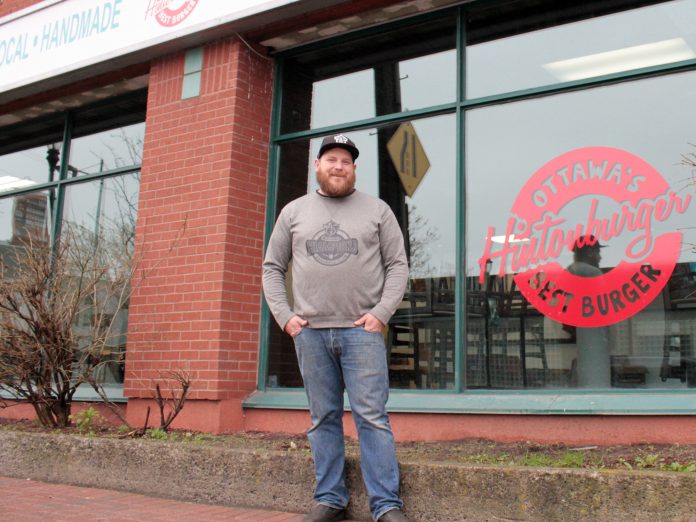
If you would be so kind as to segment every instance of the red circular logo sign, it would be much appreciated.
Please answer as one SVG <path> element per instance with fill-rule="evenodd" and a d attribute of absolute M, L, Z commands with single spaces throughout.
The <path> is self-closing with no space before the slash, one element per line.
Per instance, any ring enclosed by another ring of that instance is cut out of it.
<path fill-rule="evenodd" d="M 167 2 L 158 2 L 154 9 L 154 17 L 159 24 L 166 27 L 171 27 L 177 25 L 187 18 L 196 6 L 199 0 L 171 0 Z"/>
<path fill-rule="evenodd" d="M 489 228 L 486 252 L 479 262 L 483 270 L 491 258 L 500 258 L 501 275 L 511 268 L 516 285 L 529 303 L 545 315 L 564 324 L 580 327 L 599 327 L 622 321 L 639 312 L 658 296 L 669 279 L 678 260 L 682 241 L 682 232 L 670 232 L 654 237 L 652 230 L 654 223 L 667 220 L 673 212 L 685 213 L 691 196 L 681 197 L 674 193 L 659 172 L 641 158 L 623 150 L 607 147 L 588 147 L 570 151 L 555 158 L 540 168 L 525 184 L 513 204 L 502 247 L 493 253 L 491 241 L 494 230 Z M 593 267 L 596 272 L 577 275 L 556 261 L 564 250 L 570 252 L 583 247 L 609 243 L 623 234 L 629 234 L 633 238 L 622 253 L 622 260 L 607 273 Z M 560 216 L 563 209 L 573 201 L 586 195 L 590 202 L 586 221 L 568 226 Z M 607 215 L 599 215 L 597 195 L 613 200 L 615 211 Z"/>

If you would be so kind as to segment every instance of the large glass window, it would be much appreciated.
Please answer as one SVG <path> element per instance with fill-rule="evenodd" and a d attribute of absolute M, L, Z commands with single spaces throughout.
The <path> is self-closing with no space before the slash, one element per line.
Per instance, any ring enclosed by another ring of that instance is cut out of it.
<path fill-rule="evenodd" d="M 0 250 L 6 269 L 5 276 L 10 277 L 17 252 L 39 242 L 46 246 L 57 239 L 71 244 L 66 263 L 75 262 L 76 275 L 87 266 L 107 266 L 88 302 L 81 303 L 80 312 L 73 325 L 73 332 L 83 347 L 89 345 L 91 336 L 98 335 L 104 337 L 103 349 L 90 355 L 86 361 L 96 366 L 96 376 L 108 390 L 122 385 L 127 333 L 128 299 L 134 249 L 144 128 L 145 97 L 141 92 L 65 114 L 59 126 L 55 117 L 26 124 L 33 129 L 46 131 L 53 138 L 46 142 L 19 126 L 14 131 L 23 138 L 16 144 L 0 140 L 0 149 L 7 152 L 0 157 Z M 62 141 L 53 135 L 57 127 L 65 130 Z M 43 184 L 42 190 L 31 190 L 37 184 Z M 62 158 L 63 151 L 70 152 Z"/>
<path fill-rule="evenodd" d="M 690 224 L 696 211 L 691 204 L 690 173 L 679 161 L 692 150 L 693 121 L 696 116 L 696 73 L 691 72 L 470 111 L 467 116 L 467 261 L 469 294 L 467 320 L 468 386 L 509 388 L 528 387 L 629 387 L 672 388 L 696 385 L 694 330 L 696 323 L 690 292 L 696 234 Z M 549 258 L 516 266 L 512 256 L 495 255 L 511 245 L 521 249 L 537 240 Z M 552 234 L 569 236 L 575 230 L 596 236 L 602 248 L 582 247 L 573 243 L 555 249 Z M 551 262 L 571 273 L 583 262 L 584 288 L 568 297 L 564 274 L 550 272 Z M 516 227 L 526 219 L 524 226 L 546 222 L 554 224 L 534 229 L 527 236 Z M 578 304 L 582 326 L 563 322 L 564 315 L 569 318 Z M 666 236 L 678 234 L 676 252 L 667 252 Z M 532 281 L 532 300 L 514 274 Z M 487 249 L 491 255 L 482 280 L 480 261 Z M 557 308 L 568 307 L 565 313 L 550 306 L 539 308 L 539 294 L 543 305 L 557 299 Z M 675 274 L 662 280 L 649 271 L 669 270 Z M 595 251 L 602 257 L 592 260 L 580 259 L 582 253 Z M 543 165 L 557 157 L 563 158 L 544 172 Z M 664 287 L 654 295 L 646 291 L 650 285 Z M 590 325 L 588 320 L 603 315 L 602 324 Z M 639 309 L 627 317 L 623 313 L 635 308 Z M 671 201 L 663 209 L 661 201 Z"/>
<path fill-rule="evenodd" d="M 282 108 L 278 146 L 276 213 L 289 201 L 316 188 L 312 163 L 322 135 L 340 126 L 359 145 L 358 188 L 386 200 L 399 218 L 408 247 L 411 277 L 404 300 L 385 333 L 393 388 L 451 390 L 474 397 L 472 390 L 596 390 L 605 394 L 616 389 L 685 391 L 696 385 L 696 266 L 692 172 L 684 158 L 694 158 L 696 90 L 696 0 L 584 2 L 561 6 L 550 0 L 470 3 L 432 15 L 293 51 L 281 56 Z M 270 387 L 301 387 L 291 340 L 269 321 L 267 374 L 261 378 Z M 416 189 L 397 172 L 405 167 L 405 138 L 415 136 L 429 164 Z M 395 156 L 393 139 L 403 146 Z M 400 113 L 418 109 L 417 117 Z"/>

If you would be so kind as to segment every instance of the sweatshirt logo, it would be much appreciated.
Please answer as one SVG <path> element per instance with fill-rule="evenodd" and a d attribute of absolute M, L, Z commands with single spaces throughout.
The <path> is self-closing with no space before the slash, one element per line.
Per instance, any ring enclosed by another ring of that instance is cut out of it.
<path fill-rule="evenodd" d="M 324 265 L 329 266 L 339 265 L 347 260 L 351 255 L 358 255 L 358 241 L 349 237 L 344 231 L 340 230 L 340 225 L 332 220 L 322 226 L 322 230 L 316 233 L 312 239 L 306 241 L 306 247 L 308 255 L 312 257 L 318 262 Z"/>

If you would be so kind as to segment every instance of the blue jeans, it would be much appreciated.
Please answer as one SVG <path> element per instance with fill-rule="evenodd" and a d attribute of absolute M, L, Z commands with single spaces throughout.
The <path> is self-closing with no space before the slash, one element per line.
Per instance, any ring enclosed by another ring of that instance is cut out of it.
<path fill-rule="evenodd" d="M 312 426 L 307 432 L 315 463 L 316 487 L 314 498 L 318 503 L 339 508 L 347 507 L 349 496 L 345 483 L 345 461 L 343 423 L 344 403 L 344 388 L 347 392 L 359 439 L 361 471 L 368 495 L 371 514 L 375 520 L 391 509 L 401 508 L 403 504 L 398 495 L 399 483 L 399 471 L 395 453 L 394 440 L 386 410 L 389 387 L 387 359 L 382 334 L 367 331 L 362 327 L 313 329 L 306 326 L 294 339 L 297 356 L 309 403 Z"/>

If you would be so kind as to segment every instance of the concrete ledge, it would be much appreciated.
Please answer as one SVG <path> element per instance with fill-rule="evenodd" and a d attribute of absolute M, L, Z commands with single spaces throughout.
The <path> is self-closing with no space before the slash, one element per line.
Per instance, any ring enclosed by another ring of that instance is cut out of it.
<path fill-rule="evenodd" d="M 0 431 L 0 475 L 120 490 L 190 501 L 301 512 L 312 507 L 313 469 L 310 453 L 302 450 L 272 451 L 265 449 L 238 449 L 215 445 L 147 440 L 92 438 L 70 435 Z M 413 522 L 478 521 L 639 521 L 696 521 L 693 507 L 696 494 L 696 474 L 688 473 L 571 470 L 540 468 L 512 468 L 441 463 L 425 464 L 402 462 L 402 489 L 407 513 Z M 348 457 L 348 482 L 353 494 L 350 517 L 370 521 L 356 457 Z"/>

